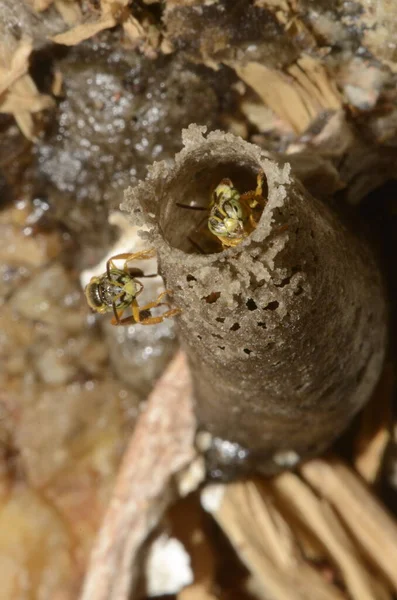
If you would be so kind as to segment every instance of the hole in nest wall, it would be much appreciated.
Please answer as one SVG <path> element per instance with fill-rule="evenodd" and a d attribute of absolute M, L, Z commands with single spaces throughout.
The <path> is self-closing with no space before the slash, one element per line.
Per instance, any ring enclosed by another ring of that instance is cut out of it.
<path fill-rule="evenodd" d="M 264 310 L 274 311 L 275 310 L 279 307 L 279 302 L 277 301 L 271 301 L 271 302 L 267 304 L 264 308 Z"/>
<path fill-rule="evenodd" d="M 209 231 L 208 224 L 209 208 L 213 191 L 224 178 L 230 179 L 235 187 L 241 195 L 256 189 L 259 166 L 253 162 L 243 165 L 217 158 L 209 153 L 202 160 L 198 159 L 197 155 L 186 161 L 178 176 L 168 184 L 160 203 L 160 225 L 164 238 L 171 246 L 190 254 L 208 254 L 222 252 L 224 248 L 218 238 Z M 255 221 L 259 221 L 263 206 L 255 209 Z M 266 179 L 263 184 L 263 197 L 266 198 L 268 194 Z M 246 220 L 248 228 L 248 218 Z"/>
<path fill-rule="evenodd" d="M 254 300 L 251 298 L 249 298 L 246 303 L 246 307 L 251 311 L 257 310 L 258 307 Z"/>
<path fill-rule="evenodd" d="M 221 294 L 221 292 L 213 292 L 207 296 L 203 297 L 202 300 L 204 300 L 209 304 L 215 303 L 219 298 Z"/>

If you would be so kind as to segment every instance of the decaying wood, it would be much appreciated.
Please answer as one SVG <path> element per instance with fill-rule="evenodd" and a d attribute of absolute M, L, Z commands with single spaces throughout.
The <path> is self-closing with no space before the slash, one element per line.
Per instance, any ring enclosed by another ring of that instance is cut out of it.
<path fill-rule="evenodd" d="M 317 459 L 310 461 L 301 467 L 301 472 L 306 481 L 324 498 L 334 507 L 344 522 L 347 528 L 374 565 L 381 571 L 397 591 L 397 526 L 396 522 L 356 474 L 339 459 L 335 458 L 331 459 Z"/>
<path fill-rule="evenodd" d="M 341 99 L 336 87 L 328 75 L 323 65 L 309 56 L 303 55 L 296 63 L 289 68 L 289 75 L 255 62 L 230 64 L 235 70 L 240 79 L 250 86 L 259 96 L 265 105 L 273 110 L 275 114 L 292 127 L 295 132 L 301 133 L 323 112 L 327 110 L 338 110 L 341 106 Z"/>
<path fill-rule="evenodd" d="M 94 549 L 81 600 L 127 600 L 137 578 L 137 556 L 148 535 L 158 523 L 167 507 L 174 498 L 173 476 L 194 459 L 193 441 L 195 430 L 195 421 L 193 413 L 190 377 L 185 357 L 179 353 L 159 381 L 149 398 L 145 409 L 139 419 L 131 441 L 123 460 L 112 499 Z"/>

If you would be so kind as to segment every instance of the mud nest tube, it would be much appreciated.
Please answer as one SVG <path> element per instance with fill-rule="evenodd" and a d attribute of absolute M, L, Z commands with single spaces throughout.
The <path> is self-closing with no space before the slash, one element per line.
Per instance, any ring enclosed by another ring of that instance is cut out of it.
<path fill-rule="evenodd" d="M 147 179 L 126 192 L 123 208 L 133 216 L 134 221 L 149 226 L 148 242 L 157 248 L 161 273 L 168 289 L 174 290 L 173 303 L 183 311 L 177 318 L 181 342 L 188 355 L 192 371 L 199 424 L 211 440 L 206 451 L 213 477 L 230 477 L 241 471 L 255 469 L 269 475 L 323 451 L 347 425 L 352 417 L 369 398 L 380 373 L 385 352 L 387 311 L 381 275 L 369 246 L 356 236 L 324 205 L 311 196 L 291 174 L 288 164 L 281 167 L 259 148 L 232 135 L 216 131 L 205 137 L 205 128 L 193 125 L 183 132 L 184 149 L 176 155 L 174 163 L 155 163 L 150 169 Z M 214 240 L 207 245 L 208 236 L 203 222 L 203 211 L 185 210 L 180 204 L 208 206 L 212 190 L 224 176 L 230 178 L 240 192 L 255 189 L 257 172 L 265 172 L 267 201 L 257 227 L 239 246 L 225 250 Z"/>

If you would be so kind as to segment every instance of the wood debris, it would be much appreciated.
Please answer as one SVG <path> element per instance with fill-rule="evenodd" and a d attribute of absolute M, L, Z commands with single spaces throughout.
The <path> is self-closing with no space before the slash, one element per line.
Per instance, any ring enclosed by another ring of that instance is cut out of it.
<path fill-rule="evenodd" d="M 46 10 L 53 4 L 54 0 L 27 0 L 27 3 L 37 12 L 42 12 Z"/>
<path fill-rule="evenodd" d="M 82 13 L 80 7 L 78 3 L 72 0 L 54 0 L 55 7 L 65 22 L 69 25 L 75 25 L 81 21 L 82 17 Z"/>
<path fill-rule="evenodd" d="M 5 52 L 4 55 L 4 60 L 5 66 L 0 66 L 0 95 L 10 88 L 15 82 L 28 72 L 29 66 L 29 58 L 33 48 L 32 41 L 33 40 L 27 39 L 21 41 L 11 58 L 9 68 L 6 67 L 7 62 Z"/>
<path fill-rule="evenodd" d="M 363 563 L 361 554 L 350 539 L 338 517 L 328 503 L 319 499 L 309 486 L 296 475 L 291 473 L 285 473 L 271 480 L 270 488 L 281 501 L 281 505 L 289 513 L 299 519 L 322 544 L 324 549 L 332 562 L 337 566 L 342 575 L 351 598 L 355 600 L 391 599 L 391 595 L 385 587 L 381 591 L 379 581 L 368 572 L 368 565 Z"/>
<path fill-rule="evenodd" d="M 54 103 L 53 99 L 49 96 L 40 94 L 33 80 L 28 73 L 29 65 L 29 58 L 33 47 L 31 39 L 22 39 L 13 54 L 8 48 L 2 48 L 3 63 L 0 67 L 0 113 L 12 114 L 26 137 L 31 140 L 35 140 L 35 129 L 32 114 L 52 107 Z"/>
<path fill-rule="evenodd" d="M 79 24 L 63 33 L 57 34 L 51 38 L 54 42 L 68 46 L 78 45 L 77 44 L 92 37 L 101 31 L 111 28 L 117 25 L 120 21 L 124 20 L 127 16 L 126 10 L 131 0 L 101 0 L 100 7 L 100 16 L 92 22 L 87 22 Z"/>
<path fill-rule="evenodd" d="M 301 472 L 305 480 L 324 498 L 331 504 L 340 516 L 346 527 L 362 549 L 376 567 L 389 581 L 397 592 L 397 523 L 356 474 L 339 459 L 333 459 L 317 459 L 310 461 L 301 467 Z"/>
<path fill-rule="evenodd" d="M 391 440 L 392 426 L 393 422 L 391 404 L 390 399 L 392 396 L 395 385 L 395 379 L 393 369 L 393 365 L 389 363 L 386 367 L 372 398 L 368 405 L 365 407 L 361 416 L 360 429 L 355 445 L 356 449 L 355 463 L 355 467 L 359 474 L 370 484 L 374 484 L 377 480 L 380 474 L 386 449 Z"/>
<path fill-rule="evenodd" d="M 307 55 L 301 55 L 297 62 L 288 69 L 289 74 L 285 74 L 280 71 L 270 68 L 258 62 L 249 62 L 245 63 L 235 62 L 229 64 L 236 72 L 239 77 L 256 92 L 263 102 L 269 108 L 284 121 L 291 126 L 296 133 L 301 133 L 306 130 L 315 119 L 323 112 L 327 110 L 337 111 L 342 106 L 342 100 L 334 84 L 329 78 L 324 66 L 317 60 Z"/>
<path fill-rule="evenodd" d="M 100 17 L 94 20 L 80 23 L 63 33 L 58 34 L 52 37 L 52 41 L 68 46 L 73 46 L 92 37 L 102 31 L 115 27 L 116 25 L 121 24 L 127 39 L 131 43 L 133 48 L 139 47 L 145 55 L 152 59 L 156 57 L 156 52 L 161 46 L 161 37 L 160 30 L 154 25 L 148 19 L 144 18 L 140 21 L 132 15 L 129 9 L 130 0 L 101 0 L 100 9 Z"/>
<path fill-rule="evenodd" d="M 243 562 L 257 581 L 259 585 L 272 600 L 291 600 L 291 590 L 294 590 L 294 600 L 341 600 L 346 596 L 322 576 L 320 572 L 305 560 L 289 525 L 270 498 L 256 481 L 250 481 L 208 486 L 203 492 L 202 501 L 204 508 L 211 513 L 229 539 Z"/>
<path fill-rule="evenodd" d="M 81 20 L 82 16 L 81 8 L 76 0 L 27 0 L 27 1 L 35 11 L 40 13 L 46 11 L 53 5 L 66 23 L 69 25 L 75 25 Z"/>

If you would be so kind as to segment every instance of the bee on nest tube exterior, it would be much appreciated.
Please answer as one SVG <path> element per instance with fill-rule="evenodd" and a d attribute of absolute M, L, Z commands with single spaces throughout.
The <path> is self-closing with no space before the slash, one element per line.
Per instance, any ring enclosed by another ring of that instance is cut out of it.
<path fill-rule="evenodd" d="M 113 312 L 112 324 L 116 326 L 123 325 L 129 325 L 139 323 L 143 325 L 151 325 L 160 323 L 166 318 L 172 317 L 180 313 L 180 309 L 172 309 L 169 303 L 162 300 L 165 296 L 173 294 L 171 290 L 166 290 L 159 295 L 156 300 L 142 306 L 138 304 L 137 298 L 145 287 L 137 278 L 154 277 L 158 274 L 145 275 L 141 269 L 131 268 L 127 265 L 130 261 L 154 258 L 155 248 L 135 253 L 124 253 L 111 257 L 106 264 L 106 272 L 99 276 L 93 276 L 85 289 L 85 294 L 88 304 L 92 310 L 101 314 Z M 157 316 L 151 316 L 151 309 L 166 305 L 168 310 Z M 132 316 L 122 318 L 123 312 L 131 306 Z M 115 260 L 124 260 L 123 268 L 119 268 L 115 265 Z"/>

